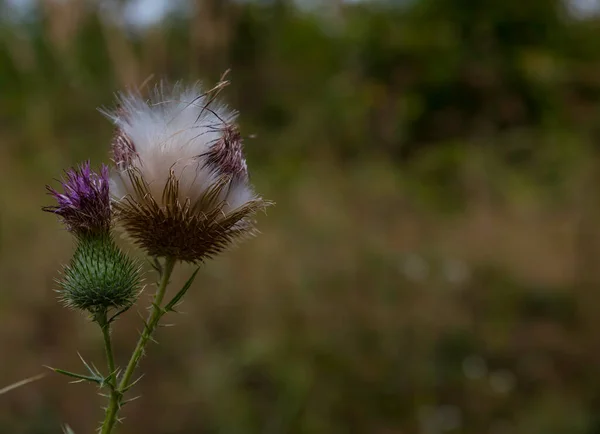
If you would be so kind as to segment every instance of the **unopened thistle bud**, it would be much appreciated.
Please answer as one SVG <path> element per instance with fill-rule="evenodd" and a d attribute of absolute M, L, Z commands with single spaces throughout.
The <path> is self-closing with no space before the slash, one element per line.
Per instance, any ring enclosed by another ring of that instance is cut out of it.
<path fill-rule="evenodd" d="M 189 262 L 199 262 L 218 253 L 231 243 L 254 233 L 253 214 L 269 205 L 255 194 L 249 183 L 246 163 L 242 151 L 242 138 L 235 124 L 235 114 L 215 102 L 212 92 L 202 93 L 197 87 L 185 88 L 176 86 L 168 92 L 158 87 L 148 101 L 135 94 L 121 95 L 118 111 L 107 114 L 117 127 L 112 146 L 113 159 L 116 166 L 111 185 L 116 217 L 129 236 L 152 256 L 173 258 Z"/>
<path fill-rule="evenodd" d="M 59 205 L 42 208 L 43 210 L 58 215 L 69 231 L 77 237 L 77 247 L 69 265 L 65 267 L 62 279 L 59 281 L 61 297 L 65 304 L 71 307 L 87 310 L 93 313 L 104 312 L 110 308 L 122 309 L 131 306 L 137 297 L 140 287 L 140 276 L 138 264 L 124 255 L 115 244 L 111 235 L 111 209 L 109 189 L 108 167 L 103 165 L 99 174 L 91 170 L 88 161 L 76 169 L 69 170 L 62 184 L 63 189 L 62 193 L 48 186 L 48 191 L 57 201 Z"/>
<path fill-rule="evenodd" d="M 104 236 L 84 237 L 79 239 L 75 252 L 69 264 L 64 269 L 63 275 L 59 282 L 61 299 L 67 306 L 88 311 L 92 313 L 102 312 L 111 308 L 120 309 L 129 308 L 135 301 L 140 291 L 140 268 L 138 264 L 126 256 L 115 244 L 109 235 Z"/>

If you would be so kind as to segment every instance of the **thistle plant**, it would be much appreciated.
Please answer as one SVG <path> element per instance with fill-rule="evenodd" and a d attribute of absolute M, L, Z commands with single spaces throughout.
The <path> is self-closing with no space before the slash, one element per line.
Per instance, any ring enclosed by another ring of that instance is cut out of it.
<path fill-rule="evenodd" d="M 116 126 L 111 146 L 113 168 L 102 165 L 99 172 L 93 171 L 88 162 L 66 172 L 62 182 L 62 191 L 47 187 L 57 204 L 42 209 L 56 214 L 75 239 L 75 252 L 58 280 L 60 299 L 65 306 L 85 312 L 100 328 L 104 339 L 107 367 L 104 374 L 92 364 L 82 360 L 88 372 L 81 374 L 55 369 L 55 371 L 81 381 L 95 383 L 107 392 L 108 402 L 99 432 L 106 434 L 113 432 L 121 409 L 129 400 L 128 393 L 137 381 L 134 375 L 148 343 L 164 315 L 175 310 L 191 286 L 201 264 L 233 244 L 256 233 L 254 215 L 270 204 L 255 193 L 250 183 L 242 146 L 242 137 L 235 122 L 236 114 L 217 102 L 217 95 L 228 82 L 223 81 L 206 93 L 197 86 L 157 86 L 148 99 L 135 92 L 119 94 L 116 110 L 103 112 Z M 138 300 L 142 286 L 142 266 L 120 249 L 114 241 L 114 231 L 121 231 L 129 241 L 143 250 L 158 276 L 155 293 L 137 343 L 126 366 L 116 366 L 111 340 L 114 321 Z M 178 262 L 192 263 L 198 267 L 184 285 L 167 302 L 166 295 L 172 272 Z"/>

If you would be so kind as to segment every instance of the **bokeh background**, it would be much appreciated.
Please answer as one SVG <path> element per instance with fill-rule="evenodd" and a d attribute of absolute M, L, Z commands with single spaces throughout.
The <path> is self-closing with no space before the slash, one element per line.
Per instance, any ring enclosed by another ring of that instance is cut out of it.
<path fill-rule="evenodd" d="M 81 371 L 76 351 L 103 367 L 100 333 L 83 315 L 58 306 L 53 280 L 74 249 L 72 240 L 52 216 L 39 210 L 52 202 L 43 189 L 66 168 L 89 158 L 95 166 L 106 161 L 113 126 L 95 109 L 113 106 L 115 91 L 163 79 L 214 83 L 227 68 L 232 84 L 222 95 L 240 114 L 252 179 L 261 193 L 278 204 L 258 220 L 263 234 L 204 266 L 179 315 L 166 319 L 177 326 L 160 330 L 139 371 L 147 374 L 136 389 L 144 396 L 124 409 L 125 422 L 119 433 L 312 434 L 592 434 L 600 432 L 600 5 L 592 0 L 417 0 L 379 1 L 89 0 L 0 0 L 0 387 L 44 371 L 42 364 Z M 65 377 L 53 375 L 0 397 L 0 432 L 15 434 L 60 433 L 66 422 L 78 433 L 92 433 L 101 418 L 104 401 L 90 384 L 68 385 Z M 137 313 L 147 304 L 148 295 L 118 323 L 114 334 L 117 358 L 123 365 L 141 326 Z M 183 282 L 192 270 L 182 266 L 174 279 Z"/>

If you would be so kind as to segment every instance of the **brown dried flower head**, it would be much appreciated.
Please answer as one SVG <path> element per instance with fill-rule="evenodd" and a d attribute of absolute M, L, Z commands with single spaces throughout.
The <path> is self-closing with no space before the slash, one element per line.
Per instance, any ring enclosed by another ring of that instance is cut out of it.
<path fill-rule="evenodd" d="M 115 168 L 111 177 L 111 189 L 116 219 L 132 239 L 152 256 L 170 257 L 189 262 L 198 262 L 215 255 L 232 243 L 255 233 L 254 214 L 269 204 L 255 194 L 250 184 L 242 147 L 242 138 L 235 123 L 235 114 L 215 102 L 216 95 L 225 83 L 221 83 L 205 94 L 197 86 L 186 88 L 177 85 L 168 90 L 161 86 L 155 89 L 148 101 L 133 93 L 120 96 L 119 109 L 107 114 L 117 128 L 112 144 L 112 151 Z"/>

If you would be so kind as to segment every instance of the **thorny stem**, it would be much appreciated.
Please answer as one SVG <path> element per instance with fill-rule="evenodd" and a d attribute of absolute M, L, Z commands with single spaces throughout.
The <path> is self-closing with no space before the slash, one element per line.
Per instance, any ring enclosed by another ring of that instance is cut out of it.
<path fill-rule="evenodd" d="M 109 380 L 108 382 L 111 390 L 110 395 L 110 403 L 106 410 L 106 420 L 111 420 L 116 418 L 116 413 L 118 409 L 118 403 L 120 399 L 120 395 L 115 388 L 115 379 L 116 371 L 111 339 L 110 332 L 110 323 L 107 318 L 107 312 L 104 311 L 97 314 L 95 318 L 101 328 L 103 335 L 105 347 L 108 368 L 109 370 Z M 102 427 L 102 434 L 110 433 L 111 426 L 110 428 L 105 422 Z"/>
<path fill-rule="evenodd" d="M 170 257 L 166 258 L 161 280 L 157 291 L 155 295 L 151 311 L 145 327 L 141 335 L 137 345 L 120 382 L 118 389 L 122 391 L 131 384 L 131 378 L 143 354 L 145 346 L 153 333 L 158 323 L 164 312 L 161 306 L 162 301 L 164 297 L 168 283 L 174 267 L 176 260 Z"/>
<path fill-rule="evenodd" d="M 170 257 L 167 257 L 162 271 L 161 278 L 157 291 L 155 294 L 151 309 L 147 321 L 119 384 L 115 387 L 111 393 L 109 405 L 106 411 L 106 416 L 102 427 L 101 434 L 110 434 L 115 424 L 121 405 L 123 395 L 131 384 L 131 380 L 134 372 L 138 365 L 140 360 L 144 353 L 145 346 L 156 328 L 160 319 L 165 312 L 161 306 L 176 260 Z M 113 366 L 112 372 L 115 371 Z"/>
<path fill-rule="evenodd" d="M 106 312 L 104 312 L 101 320 L 102 322 L 99 321 L 99 324 L 102 330 L 104 340 L 107 362 L 108 367 L 109 371 L 109 375 L 113 375 L 116 369 L 115 364 L 110 333 L 110 324 L 108 321 Z M 111 384 L 114 385 L 114 379 L 111 379 Z"/>

